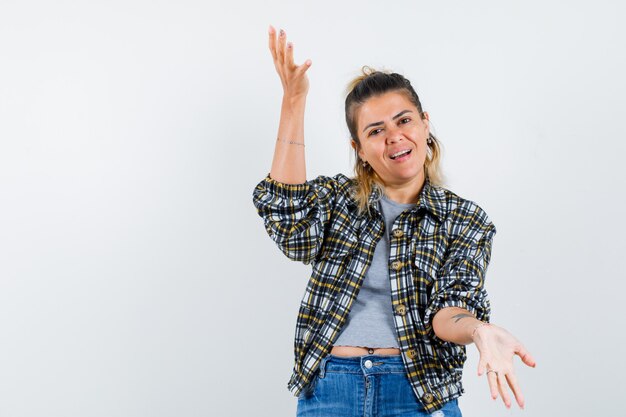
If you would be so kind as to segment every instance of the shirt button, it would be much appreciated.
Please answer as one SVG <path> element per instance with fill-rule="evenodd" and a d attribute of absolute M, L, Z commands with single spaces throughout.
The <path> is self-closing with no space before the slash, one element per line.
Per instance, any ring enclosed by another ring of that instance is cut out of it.
<path fill-rule="evenodd" d="M 371 360 L 367 360 L 364 362 L 364 366 L 369 369 L 372 368 L 373 364 Z"/>
<path fill-rule="evenodd" d="M 395 312 L 399 315 L 404 316 L 406 313 L 406 307 L 404 304 L 400 304 L 395 307 Z"/>
<path fill-rule="evenodd" d="M 411 359 L 415 359 L 413 358 L 417 357 L 417 351 L 413 349 L 411 349 L 407 351 L 407 356 Z"/>
<path fill-rule="evenodd" d="M 403 230 L 399 229 L 394 229 L 392 232 L 392 233 L 395 238 L 401 238 L 404 234 Z"/>
<path fill-rule="evenodd" d="M 431 393 L 425 393 L 422 397 L 423 402 L 427 404 L 429 404 L 433 402 L 434 398 L 433 394 Z"/>
<path fill-rule="evenodd" d="M 402 262 L 400 261 L 393 261 L 391 265 L 392 269 L 393 269 L 397 271 L 401 269 L 402 267 Z"/>

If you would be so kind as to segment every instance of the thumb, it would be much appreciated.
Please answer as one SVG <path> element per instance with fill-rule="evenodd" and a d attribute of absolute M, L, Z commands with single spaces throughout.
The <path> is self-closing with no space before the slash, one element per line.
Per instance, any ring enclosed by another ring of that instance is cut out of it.
<path fill-rule="evenodd" d="M 307 59 L 303 64 L 299 66 L 298 71 L 301 74 L 305 73 L 311 66 L 312 65 L 312 61 L 309 59 Z"/>
<path fill-rule="evenodd" d="M 522 346 L 520 346 L 517 351 L 514 352 L 521 358 L 522 362 L 528 366 L 532 367 L 536 367 L 536 363 L 534 359 L 528 350 L 524 349 L 526 348 Z"/>

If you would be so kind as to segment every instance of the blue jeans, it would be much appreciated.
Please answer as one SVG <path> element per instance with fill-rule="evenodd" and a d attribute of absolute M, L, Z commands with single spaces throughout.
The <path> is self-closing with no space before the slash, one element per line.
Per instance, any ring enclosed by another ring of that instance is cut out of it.
<path fill-rule="evenodd" d="M 427 412 L 417 399 L 406 375 L 404 366 L 400 355 L 387 356 L 377 355 L 369 355 L 354 357 L 343 357 L 328 355 L 321 361 L 320 367 L 312 382 L 298 396 L 297 417 L 418 417 L 422 416 L 441 417 L 461 417 L 461 413 L 456 399 L 447 402 L 443 408 L 432 413 Z"/>

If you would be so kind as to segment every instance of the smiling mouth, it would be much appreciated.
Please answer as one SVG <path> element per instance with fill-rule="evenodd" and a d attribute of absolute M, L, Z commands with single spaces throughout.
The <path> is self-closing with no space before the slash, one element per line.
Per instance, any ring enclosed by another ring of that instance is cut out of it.
<path fill-rule="evenodd" d="M 396 154 L 390 155 L 390 158 L 393 160 L 409 154 L 413 151 L 411 149 L 407 149 L 394 153 Z"/>

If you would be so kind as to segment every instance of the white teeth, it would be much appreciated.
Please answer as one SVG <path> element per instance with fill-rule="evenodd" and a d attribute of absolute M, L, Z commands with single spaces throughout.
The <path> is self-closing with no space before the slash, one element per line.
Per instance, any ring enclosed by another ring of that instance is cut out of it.
<path fill-rule="evenodd" d="M 410 152 L 410 149 L 406 149 L 398 152 L 390 156 L 391 159 L 395 159 L 400 156 L 406 154 Z"/>

